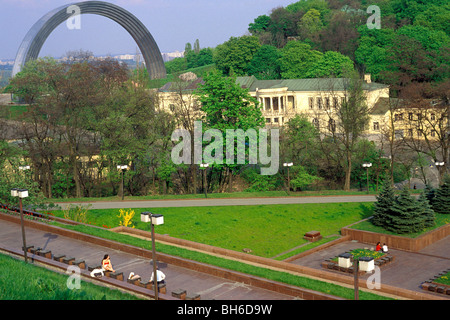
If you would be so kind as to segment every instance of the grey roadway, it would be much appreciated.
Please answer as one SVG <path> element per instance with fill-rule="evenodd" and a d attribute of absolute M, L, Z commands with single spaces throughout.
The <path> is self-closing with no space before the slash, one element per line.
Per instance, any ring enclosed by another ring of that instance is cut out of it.
<path fill-rule="evenodd" d="M 80 205 L 86 205 L 90 204 L 92 209 L 147 208 L 172 207 L 207 206 L 222 206 L 245 205 L 262 205 L 285 204 L 320 203 L 360 202 L 372 202 L 376 201 L 376 197 L 372 195 L 353 195 L 348 196 L 312 196 L 290 197 L 278 197 L 256 198 L 215 198 L 168 200 L 134 200 L 95 202 L 76 202 L 71 203 L 67 202 L 61 203 L 55 203 L 63 209 L 71 204 Z"/>

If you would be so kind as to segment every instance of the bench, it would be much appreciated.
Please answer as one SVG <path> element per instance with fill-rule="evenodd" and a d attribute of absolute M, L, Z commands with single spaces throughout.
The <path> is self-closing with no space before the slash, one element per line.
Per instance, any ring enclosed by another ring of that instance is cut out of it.
<path fill-rule="evenodd" d="M 158 292 L 165 294 L 166 294 L 166 284 L 164 283 L 158 283 Z"/>
<path fill-rule="evenodd" d="M 47 250 L 40 250 L 36 252 L 38 253 L 37 254 L 40 256 L 51 259 L 52 258 L 52 254 L 51 251 Z"/>
<path fill-rule="evenodd" d="M 62 257 L 62 262 L 70 265 L 74 260 L 75 262 L 75 258 L 73 257 L 64 257 L 63 259 Z"/>
<path fill-rule="evenodd" d="M 63 262 L 63 260 L 65 257 L 65 255 L 61 254 L 56 254 L 54 255 L 53 256 L 53 260 L 60 262 Z"/>
<path fill-rule="evenodd" d="M 34 246 L 30 248 L 29 252 L 33 254 L 37 254 L 38 250 L 39 251 L 43 249 L 39 247 L 35 248 L 34 247 Z"/>
<path fill-rule="evenodd" d="M 141 277 L 139 276 L 140 277 L 135 277 L 131 279 L 127 279 L 127 282 L 134 285 L 139 285 L 141 281 Z"/>
<path fill-rule="evenodd" d="M 174 291 L 172 291 L 172 296 L 176 298 L 178 298 L 182 300 L 185 300 L 186 296 L 186 290 L 182 289 L 178 289 Z"/>
<path fill-rule="evenodd" d="M 144 282 L 140 281 L 139 284 L 139 286 L 147 289 L 153 289 L 153 283 L 149 282 Z"/>
<path fill-rule="evenodd" d="M 322 239 L 322 237 L 319 231 L 311 231 L 306 233 L 305 234 L 303 238 L 303 239 L 307 240 L 311 242 L 314 242 Z"/>
<path fill-rule="evenodd" d="M 438 286 L 436 289 L 436 292 L 441 293 L 445 293 L 446 287 L 442 286 Z"/>
<path fill-rule="evenodd" d="M 200 300 L 200 294 L 194 293 L 190 293 L 186 295 L 185 299 L 188 300 Z"/>
<path fill-rule="evenodd" d="M 96 269 L 100 269 L 103 267 L 100 265 L 92 265 L 88 266 L 88 271 L 92 271 Z"/>
<path fill-rule="evenodd" d="M 118 280 L 122 280 L 124 279 L 123 274 L 123 272 L 114 272 L 110 274 L 110 277 Z"/>
<path fill-rule="evenodd" d="M 86 268 L 86 264 L 84 260 L 78 259 L 80 260 L 75 260 L 70 264 L 78 266 L 80 269 L 84 269 Z"/>

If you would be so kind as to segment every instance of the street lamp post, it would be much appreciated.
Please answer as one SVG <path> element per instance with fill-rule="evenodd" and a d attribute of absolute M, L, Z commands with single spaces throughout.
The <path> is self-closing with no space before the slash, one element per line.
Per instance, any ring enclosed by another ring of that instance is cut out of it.
<path fill-rule="evenodd" d="M 373 164 L 369 162 L 365 162 L 361 165 L 366 168 L 367 184 L 367 195 L 369 192 L 369 175 L 368 171 L 369 169 L 372 165 Z"/>
<path fill-rule="evenodd" d="M 11 189 L 11 196 L 14 197 L 19 197 L 19 206 L 20 210 L 21 224 L 22 238 L 24 254 L 25 263 L 27 263 L 27 255 L 26 240 L 24 224 L 23 215 L 23 210 L 22 199 L 28 197 L 28 190 L 26 189 L 21 189 L 13 188 L 15 189 Z"/>
<path fill-rule="evenodd" d="M 288 195 L 290 192 L 290 181 L 289 168 L 294 165 L 293 164 L 292 162 L 288 163 L 283 163 L 283 166 L 287 168 L 287 172 L 288 184 Z"/>
<path fill-rule="evenodd" d="M 124 172 L 127 170 L 128 166 L 126 165 L 118 165 L 117 168 L 119 170 L 121 170 L 121 195 L 123 201 L 124 199 Z"/>
<path fill-rule="evenodd" d="M 155 243 L 155 239 L 154 226 L 156 225 L 160 225 L 164 224 L 164 219 L 163 215 L 159 214 L 154 214 L 150 212 L 142 212 L 141 217 L 141 221 L 149 222 L 151 223 L 151 227 L 152 249 L 153 271 L 153 283 L 155 295 L 155 300 L 159 299 L 158 295 L 159 287 L 158 289 L 157 274 L 157 263 L 156 256 Z M 143 216 L 149 216 L 150 220 L 144 220 Z"/>
<path fill-rule="evenodd" d="M 435 164 L 438 170 L 439 176 L 439 184 L 443 183 L 442 182 L 441 173 L 441 167 L 442 169 L 445 163 L 444 162 L 436 161 Z"/>
<path fill-rule="evenodd" d="M 203 180 L 204 188 L 205 198 L 207 198 L 207 183 L 206 174 L 206 170 L 209 166 L 209 164 L 208 163 L 202 164 L 204 163 L 200 164 L 200 167 L 203 168 Z"/>
<path fill-rule="evenodd" d="M 354 298 L 355 300 L 359 300 L 359 286 L 358 281 L 359 263 L 359 259 L 354 257 L 352 254 L 353 267 L 354 277 Z"/>

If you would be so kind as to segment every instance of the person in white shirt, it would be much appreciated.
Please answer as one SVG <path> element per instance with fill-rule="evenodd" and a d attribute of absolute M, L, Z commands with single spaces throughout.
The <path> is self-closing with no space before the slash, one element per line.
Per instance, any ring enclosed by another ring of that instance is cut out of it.
<path fill-rule="evenodd" d="M 160 283 L 164 284 L 165 283 L 165 279 L 166 277 L 164 273 L 157 268 L 156 275 L 157 279 L 157 283 L 160 284 Z M 152 272 L 150 280 L 150 282 L 153 282 L 154 273 Z"/>
<path fill-rule="evenodd" d="M 382 249 L 383 252 L 386 253 L 388 252 L 388 248 L 386 244 L 384 242 Z"/>

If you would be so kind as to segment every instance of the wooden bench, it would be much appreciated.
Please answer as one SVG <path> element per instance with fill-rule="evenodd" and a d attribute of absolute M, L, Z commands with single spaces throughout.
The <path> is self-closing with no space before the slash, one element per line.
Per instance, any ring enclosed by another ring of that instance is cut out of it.
<path fill-rule="evenodd" d="M 200 294 L 194 293 L 190 293 L 186 295 L 185 299 L 188 300 L 201 300 L 200 298 Z"/>
<path fill-rule="evenodd" d="M 141 281 L 141 277 L 135 277 L 131 279 L 127 279 L 127 282 L 134 285 L 138 285 L 138 287 Z"/>
<path fill-rule="evenodd" d="M 158 292 L 165 294 L 166 294 L 166 284 L 164 283 L 158 283 Z"/>
<path fill-rule="evenodd" d="M 84 260 L 78 259 L 80 260 L 75 260 L 72 262 L 71 263 L 72 265 L 76 265 L 77 266 L 81 269 L 85 269 L 86 268 L 86 264 Z"/>
<path fill-rule="evenodd" d="M 75 258 L 73 257 L 64 257 L 63 259 L 62 257 L 62 262 L 70 265 L 74 260 L 75 262 Z"/>
<path fill-rule="evenodd" d="M 123 274 L 123 272 L 114 272 L 110 274 L 110 277 L 115 279 L 123 281 L 122 280 L 124 279 Z"/>
<path fill-rule="evenodd" d="M 54 255 L 53 256 L 53 260 L 60 262 L 63 262 L 63 260 L 65 257 L 65 255 L 61 254 L 56 254 Z"/>
<path fill-rule="evenodd" d="M 38 253 L 37 254 L 40 256 L 51 259 L 52 258 L 52 254 L 51 251 L 47 250 L 40 250 L 36 252 Z"/>
<path fill-rule="evenodd" d="M 186 290 L 182 289 L 178 289 L 174 291 L 172 291 L 172 296 L 179 299 L 184 300 L 185 300 L 186 296 Z"/>
<path fill-rule="evenodd" d="M 140 281 L 139 284 L 139 286 L 147 289 L 153 289 L 153 283 L 149 282 L 144 282 Z"/>

